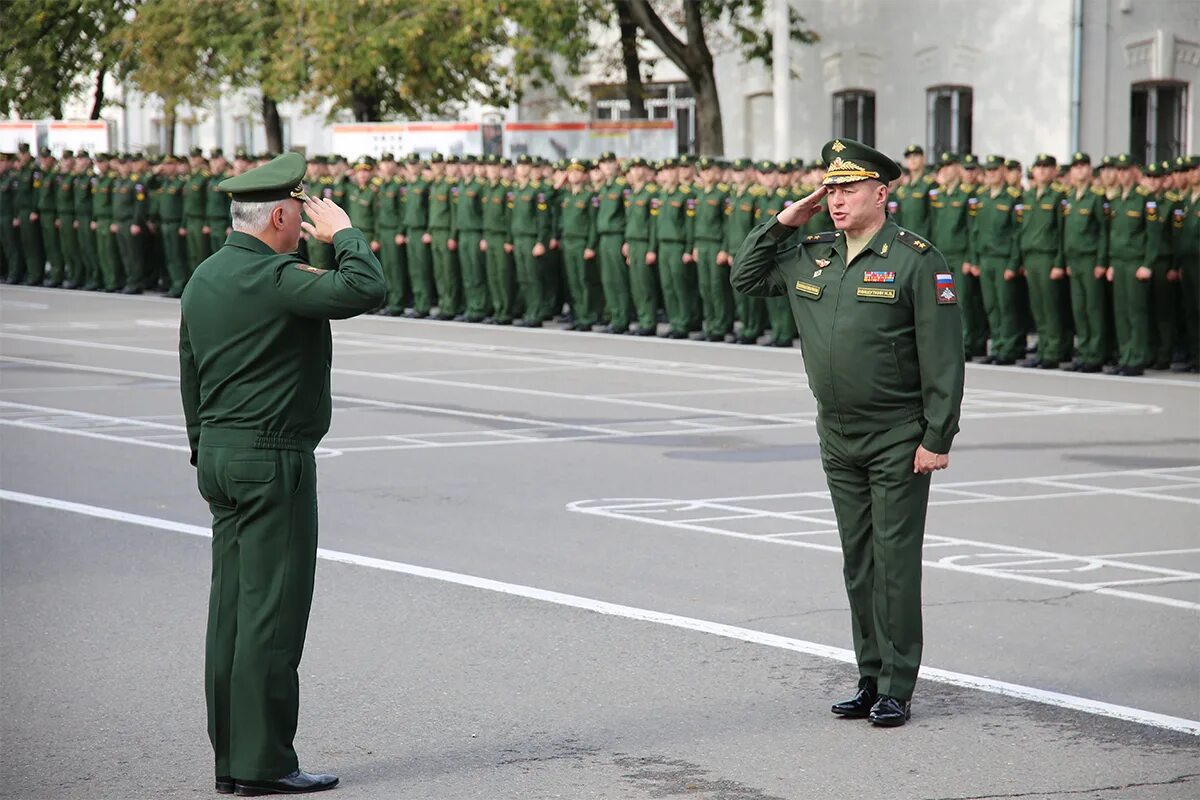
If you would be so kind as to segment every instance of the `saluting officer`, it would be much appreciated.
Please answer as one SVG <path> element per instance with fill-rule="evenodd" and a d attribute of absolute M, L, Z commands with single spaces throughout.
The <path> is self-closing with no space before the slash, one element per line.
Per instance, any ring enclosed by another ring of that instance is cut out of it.
<path fill-rule="evenodd" d="M 885 213 L 889 182 L 899 176 L 899 165 L 877 150 L 850 140 L 833 140 L 821 152 L 828 168 L 821 188 L 755 228 L 735 257 L 731 281 L 735 289 L 750 294 L 789 297 L 798 328 L 808 381 L 818 406 L 817 426 L 823 463 L 840 532 L 860 683 L 856 696 L 831 708 L 836 715 L 867 718 L 878 726 L 902 726 L 907 719 L 922 652 L 920 585 L 924 528 L 931 472 L 948 467 L 950 447 L 958 428 L 964 374 L 963 343 L 955 277 L 938 251 L 924 239 L 898 227 Z M 799 247 L 783 244 L 816 212 L 827 193 L 836 231 L 807 235 Z"/>
<path fill-rule="evenodd" d="M 363 314 L 383 303 L 386 289 L 381 267 L 364 236 L 351 227 L 347 215 L 327 199 L 310 200 L 303 194 L 304 157 L 291 152 L 215 187 L 233 196 L 233 228 L 223 247 L 197 268 L 183 293 L 179 349 L 182 399 L 193 465 L 197 467 L 199 488 L 213 514 L 212 577 L 206 645 L 205 682 L 209 735 L 215 754 L 216 791 L 244 796 L 301 793 L 333 788 L 338 778 L 301 772 L 293 745 L 298 713 L 298 674 L 312 597 L 317 544 L 317 501 L 314 450 L 330 426 L 331 320 Z M 334 245 L 338 268 L 326 271 L 306 264 L 295 255 L 302 227 L 313 238 Z M 312 223 L 301 221 L 301 208 Z"/>

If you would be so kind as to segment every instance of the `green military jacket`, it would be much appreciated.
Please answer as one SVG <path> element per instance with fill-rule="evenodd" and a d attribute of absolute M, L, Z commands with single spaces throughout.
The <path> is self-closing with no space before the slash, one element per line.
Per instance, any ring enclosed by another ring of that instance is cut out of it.
<path fill-rule="evenodd" d="M 625 201 L 625 229 L 624 234 L 626 242 L 646 243 L 648 252 L 655 252 L 657 248 L 655 196 L 658 190 L 654 183 L 646 183 L 639 189 L 635 189 L 631 186 Z"/>
<path fill-rule="evenodd" d="M 448 231 L 453 229 L 454 225 L 453 215 L 457 190 L 457 180 L 441 179 L 430 184 L 429 193 L 429 218 L 428 225 L 431 230 Z"/>
<path fill-rule="evenodd" d="M 90 222 L 93 218 L 93 196 L 99 179 L 93 170 L 78 174 L 73 184 L 74 215 L 82 222 Z"/>
<path fill-rule="evenodd" d="M 118 177 L 116 173 L 110 170 L 99 177 L 93 191 L 93 216 L 98 225 L 106 227 L 113 221 L 113 211 L 114 189 Z"/>
<path fill-rule="evenodd" d="M 16 172 L 16 186 L 14 198 L 14 211 L 16 215 L 27 219 L 29 213 L 36 210 L 35 197 L 35 182 L 40 186 L 40 172 L 31 161 Z"/>
<path fill-rule="evenodd" d="M 1035 186 L 1025 190 L 1018 212 L 1018 220 L 1020 224 L 1020 245 L 1023 260 L 1027 254 L 1034 253 L 1053 256 L 1053 266 L 1064 266 L 1062 242 L 1062 210 L 1067 200 L 1060 184 L 1053 183 L 1039 192 Z"/>
<path fill-rule="evenodd" d="M 625 198 L 629 190 L 625 179 L 618 177 L 607 183 L 597 191 L 599 202 L 596 217 L 597 232 L 601 235 L 614 234 L 623 234 L 625 226 L 624 220 Z"/>
<path fill-rule="evenodd" d="M 1152 195 L 1146 204 L 1147 214 L 1147 246 L 1148 256 L 1146 266 L 1158 269 L 1174 269 L 1175 255 L 1175 223 L 1178 217 L 1178 207 L 1179 197 L 1172 190 Z"/>
<path fill-rule="evenodd" d="M 695 195 L 691 187 L 686 185 L 678 185 L 673 189 L 661 188 L 659 194 L 656 221 L 658 242 L 682 243 L 685 253 L 690 252 L 694 246 Z"/>
<path fill-rule="evenodd" d="M 354 184 L 345 175 L 332 179 L 331 184 L 331 198 L 335 204 L 348 212 L 349 208 L 347 196 L 349 188 Z"/>
<path fill-rule="evenodd" d="M 481 196 L 481 205 L 484 235 L 494 243 L 498 241 L 511 243 L 511 214 L 513 193 L 510 182 L 504 179 L 486 185 Z"/>
<path fill-rule="evenodd" d="M 771 217 L 755 228 L 736 254 L 730 280 L 735 290 L 753 296 L 788 296 L 796 321 L 809 385 L 818 404 L 818 423 L 837 434 L 852 436 L 886 430 L 907 422 L 918 421 L 926 428 L 922 444 L 933 453 L 948 453 L 959 426 L 964 374 L 962 326 L 953 275 L 940 253 L 923 239 L 900 228 L 889 219 L 852 262 L 846 264 L 846 241 L 841 231 L 807 235 L 799 245 L 786 244 L 796 231 Z"/>
<path fill-rule="evenodd" d="M 112 207 L 112 220 L 119 225 L 128 225 L 132 223 L 133 217 L 134 195 L 134 183 L 131 177 L 122 177 L 118 175 L 114 180 L 111 187 Z"/>
<path fill-rule="evenodd" d="M 1177 265 L 1181 268 L 1188 266 L 1197 267 L 1200 260 L 1200 225 L 1200 190 L 1193 189 L 1191 194 L 1181 197 L 1180 208 L 1180 219 L 1176 234 L 1176 251 Z"/>
<path fill-rule="evenodd" d="M 1109 199 L 1109 262 L 1118 260 L 1140 266 L 1151 266 L 1157 255 L 1148 253 L 1147 226 L 1149 192 L 1139 185 L 1131 188 L 1127 195 L 1122 195 L 1119 191 Z"/>
<path fill-rule="evenodd" d="M 1018 240 L 1019 231 L 1016 208 L 1021 200 L 1021 191 L 1011 187 L 1001 187 L 994 196 L 989 188 L 983 187 L 969 200 L 970 239 L 969 262 L 979 265 L 983 258 L 1003 259 L 1005 268 L 1016 270 L 1020 264 Z"/>
<path fill-rule="evenodd" d="M 0 217 L 7 225 L 11 225 L 10 221 L 15 213 L 15 206 L 17 170 L 10 168 L 0 172 Z"/>
<path fill-rule="evenodd" d="M 1081 193 L 1073 187 L 1068 190 L 1062 207 L 1063 247 L 1064 256 L 1067 261 L 1078 258 L 1086 258 L 1092 262 L 1090 266 L 1106 266 L 1109 261 L 1108 220 L 1108 201 L 1101 187 L 1088 187 Z"/>
<path fill-rule="evenodd" d="M 351 224 L 369 239 L 376 239 L 376 198 L 378 187 L 377 179 L 373 178 L 360 188 L 357 184 L 351 183 L 347 190 L 346 197 Z"/>
<path fill-rule="evenodd" d="M 404 227 L 410 231 L 418 231 L 423 232 L 428 231 L 430 182 L 420 178 L 418 180 L 407 183 L 404 192 L 404 213 L 403 217 Z"/>
<path fill-rule="evenodd" d="M 897 187 L 889 201 L 889 211 L 899 226 L 915 233 L 919 236 L 927 238 L 931 237 L 930 212 L 930 190 L 936 189 L 936 182 L 932 174 L 926 173 L 919 177 L 915 182 Z"/>
<path fill-rule="evenodd" d="M 569 240 L 583 240 L 585 248 L 595 249 L 598 243 L 598 234 L 596 226 L 596 215 L 601 201 L 591 189 L 581 185 L 578 192 L 566 187 L 561 193 L 559 199 L 559 212 L 560 239 Z"/>
<path fill-rule="evenodd" d="M 56 215 L 57 208 L 56 185 L 57 171 L 53 169 L 44 172 L 39 167 L 34 173 L 33 185 L 34 189 L 34 209 L 43 217 L 52 217 Z"/>
<path fill-rule="evenodd" d="M 376 229 L 380 240 L 394 241 L 394 236 L 401 230 L 403 207 L 402 201 L 403 189 L 403 182 L 398 176 L 381 182 L 375 197 Z"/>
<path fill-rule="evenodd" d="M 512 185 L 512 198 L 510 202 L 511 230 L 513 237 L 518 236 L 532 238 L 546 246 L 553 237 L 552 220 L 545 188 L 540 181 L 531 181 L 524 185 L 516 184 Z"/>
<path fill-rule="evenodd" d="M 202 223 L 205 216 L 208 184 L 212 176 L 207 169 L 192 173 L 186 178 L 183 189 L 184 207 L 184 214 L 186 219 Z"/>
<path fill-rule="evenodd" d="M 970 250 L 969 216 L 969 202 L 973 189 L 960 184 L 952 186 L 931 186 L 928 191 L 930 211 L 929 226 L 931 241 L 945 256 L 953 271 L 959 271 Z"/>
<path fill-rule="evenodd" d="M 459 232 L 467 231 L 477 233 L 483 230 L 481 199 L 486 184 L 478 180 L 472 178 L 459 184 L 455 202 L 454 218 L 455 226 L 453 238 L 457 238 Z"/>
<path fill-rule="evenodd" d="M 828 211 L 828 203 L 825 203 L 823 209 L 816 214 L 800 229 L 800 233 L 806 236 L 810 234 L 833 230 L 835 226 L 832 218 Z M 799 187 L 788 190 L 781 188 L 777 191 L 784 193 L 782 206 L 786 208 L 807 196 L 814 189 L 809 187 Z"/>
<path fill-rule="evenodd" d="M 728 208 L 728 187 L 724 184 L 716 184 L 709 189 L 699 186 L 695 186 L 695 216 L 693 222 L 693 241 L 717 242 L 723 245 L 725 241 L 725 221 Z"/>
<path fill-rule="evenodd" d="M 329 319 L 344 319 L 369 311 L 383 303 L 386 289 L 382 269 L 361 232 L 346 228 L 333 237 L 337 270 L 321 270 L 303 263 L 295 253 L 278 254 L 255 236 L 236 231 L 230 234 L 225 245 L 200 265 L 189 280 L 182 297 L 179 351 L 182 399 L 193 465 L 206 430 L 234 429 L 258 434 L 258 448 L 312 450 L 329 429 L 331 414 L 330 377 L 332 345 Z"/>
<path fill-rule="evenodd" d="M 215 174 L 209 180 L 204 212 L 205 223 L 214 231 L 222 231 L 231 225 L 230 209 L 231 205 L 231 196 L 218 188 L 219 184 L 229 176 L 225 174 Z"/>
<path fill-rule="evenodd" d="M 731 255 L 738 249 L 755 225 L 756 213 L 758 203 L 759 187 L 751 185 L 741 188 L 735 187 L 731 189 L 724 229 L 725 235 L 724 250 Z"/>
<path fill-rule="evenodd" d="M 173 177 L 161 182 L 155 189 L 158 199 L 158 208 L 159 216 L 164 224 L 178 228 L 183 221 L 184 191 L 185 181 L 179 177 Z"/>
<path fill-rule="evenodd" d="M 61 220 L 74 221 L 75 216 L 74 189 L 75 173 L 65 172 L 59 172 L 56 176 L 56 214 Z"/>

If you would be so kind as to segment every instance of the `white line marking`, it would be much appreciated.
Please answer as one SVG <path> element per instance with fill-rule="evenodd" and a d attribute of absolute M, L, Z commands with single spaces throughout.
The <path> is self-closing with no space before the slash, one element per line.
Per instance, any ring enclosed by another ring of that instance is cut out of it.
<path fill-rule="evenodd" d="M 587 611 L 595 613 L 702 633 L 850 664 L 856 663 L 854 653 L 850 650 L 721 623 L 617 604 L 595 599 L 421 566 L 321 548 L 317 556 L 323 560 L 429 579 Z M 1200 721 L 1178 717 L 964 673 L 922 666 L 920 678 L 935 682 L 1192 735 L 1200 735 Z M 85 504 L 0 489 L 1 500 L 207 538 L 212 534 L 207 528 Z"/>
<path fill-rule="evenodd" d="M 1144 551 L 1098 555 L 1093 557 L 1102 559 L 1117 558 L 1142 557 L 1165 555 L 1188 554 L 1200 553 L 1200 548 L 1184 548 L 1177 549 L 1150 551 Z"/>
<path fill-rule="evenodd" d="M 1173 495 L 1152 493 L 1135 490 L 1110 488 L 1106 487 L 1102 490 L 1106 494 L 1170 501 L 1194 505 L 1200 505 L 1200 498 L 1177 497 Z M 1094 490 L 1096 487 L 1070 483 L 1060 480 L 1038 479 L 1031 479 L 1027 482 L 1057 488 Z"/>

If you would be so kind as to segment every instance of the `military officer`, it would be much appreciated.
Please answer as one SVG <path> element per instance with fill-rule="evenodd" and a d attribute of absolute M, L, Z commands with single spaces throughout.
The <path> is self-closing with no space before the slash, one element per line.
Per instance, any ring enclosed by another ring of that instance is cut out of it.
<path fill-rule="evenodd" d="M 57 215 L 58 163 L 48 147 L 42 147 L 39 156 L 40 177 L 35 181 L 37 185 L 34 198 L 36 217 L 40 231 L 45 260 L 49 265 L 49 273 L 45 275 L 43 285 L 50 286 L 61 285 L 63 270 L 62 253 L 58 234 Z"/>
<path fill-rule="evenodd" d="M 969 260 L 970 234 L 969 235 L 971 192 L 963 184 L 959 157 L 954 153 L 943 152 L 938 159 L 937 184 L 928 190 L 930 210 L 930 238 L 944 256 L 956 276 L 962 276 L 958 284 L 965 284 L 969 278 L 972 266 Z M 966 359 L 985 354 L 983 345 L 977 341 L 972 341 L 969 336 L 978 338 L 978 325 L 967 325 L 973 321 L 969 314 L 962 313 L 964 324 L 964 355 Z"/>
<path fill-rule="evenodd" d="M 517 157 L 515 168 L 515 181 L 512 187 L 511 222 L 513 253 L 518 283 L 524 304 L 525 316 L 514 323 L 521 327 L 541 327 L 549 305 L 543 293 L 546 285 L 543 273 L 543 260 L 547 252 L 547 246 L 552 237 L 552 218 L 545 189 L 540 180 L 533 177 L 533 158 L 526 153 Z"/>
<path fill-rule="evenodd" d="M 463 167 L 455 200 L 454 222 L 455 228 L 452 233 L 462 278 L 465 306 L 464 320 L 468 322 L 478 323 L 489 317 L 492 312 L 486 269 L 486 254 L 479 248 L 483 237 L 482 196 L 486 187 L 483 172 L 484 168 L 475 156 L 469 156 Z"/>
<path fill-rule="evenodd" d="M 1182 227 L 1182 209 L 1173 187 L 1173 165 L 1168 161 L 1148 163 L 1142 181 L 1151 194 L 1153 207 L 1147 216 L 1147 234 L 1154 242 L 1148 241 L 1147 248 L 1155 253 L 1155 258 L 1146 264 L 1151 270 L 1151 347 L 1147 366 L 1156 370 L 1168 370 L 1174 350 L 1178 320 L 1178 296 L 1179 274 L 1177 270 L 1174 238 L 1177 225 Z"/>
<path fill-rule="evenodd" d="M 79 270 L 79 253 L 76 232 L 77 219 L 74 212 L 74 185 L 76 174 L 74 150 L 62 151 L 55 180 L 56 232 L 60 244 L 62 263 L 62 271 L 60 275 L 51 277 L 51 285 L 72 289 L 81 285 Z"/>
<path fill-rule="evenodd" d="M 494 308 L 493 316 L 488 318 L 493 324 L 510 325 L 516 313 L 517 297 L 516 277 L 513 259 L 512 228 L 511 221 L 513 191 L 511 183 L 503 177 L 505 163 L 498 156 L 490 156 L 486 169 L 487 182 L 481 196 L 481 208 L 483 236 L 480 242 L 480 250 L 484 253 L 489 292 Z"/>
<path fill-rule="evenodd" d="M 676 161 L 666 161 L 659 170 L 657 184 L 659 188 L 655 220 L 659 250 L 658 257 L 665 308 L 670 326 L 665 336 L 669 338 L 684 339 L 701 326 L 701 312 L 695 266 L 692 256 L 694 245 L 695 196 L 690 186 L 679 182 L 679 176 L 685 171 Z"/>
<path fill-rule="evenodd" d="M 19 231 L 25 269 L 23 284 L 28 285 L 41 285 L 45 272 L 45 255 L 36 201 L 36 196 L 42 184 L 43 172 L 31 155 L 30 147 L 26 142 L 18 145 L 16 189 L 14 196 L 15 221 Z"/>
<path fill-rule="evenodd" d="M 1123 153 L 1114 158 L 1117 177 L 1117 190 L 1109 199 L 1109 247 L 1110 263 L 1106 276 L 1113 289 L 1113 308 L 1119 357 L 1116 365 L 1104 368 L 1106 373 L 1132 377 L 1142 376 L 1149 357 L 1151 272 L 1149 265 L 1157 259 L 1157 253 L 1152 251 L 1151 244 L 1157 240 L 1148 234 L 1149 217 L 1155 211 L 1150 191 L 1138 183 L 1140 172 L 1129 154 Z"/>
<path fill-rule="evenodd" d="M 597 321 L 604 304 L 603 293 L 595 259 L 598 240 L 595 220 L 600 198 L 587 186 L 589 163 L 579 159 L 570 159 L 565 168 L 567 186 L 559 195 L 559 225 L 558 238 L 562 245 L 564 265 L 574 316 L 571 330 L 590 331 Z"/>
<path fill-rule="evenodd" d="M 5 270 L 3 274 L 4 282 L 10 284 L 15 283 L 23 278 L 25 271 L 19 236 L 19 222 L 16 210 L 16 196 L 18 189 L 18 169 L 15 157 L 12 153 L 0 154 L 0 246 L 3 250 Z"/>
<path fill-rule="evenodd" d="M 624 219 L 625 223 L 622 253 L 628 267 L 632 299 L 636 314 L 637 324 L 636 335 L 649 336 L 656 334 L 659 288 L 657 262 L 657 245 L 655 219 L 651 212 L 657 187 L 648 181 L 650 167 L 643 158 L 633 158 L 627 164 L 628 191 L 625 200 Z"/>
<path fill-rule="evenodd" d="M 822 151 L 828 169 L 821 189 L 756 227 L 735 257 L 731 281 L 737 290 L 751 294 L 789 297 L 798 328 L 809 385 L 817 400 L 821 453 L 840 532 L 860 682 L 856 696 L 831 708 L 836 715 L 867 718 L 877 726 L 899 726 L 906 722 L 922 652 L 920 584 L 924 528 L 931 472 L 949 466 L 949 450 L 958 428 L 964 373 L 962 330 L 954 273 L 934 246 L 886 218 L 887 184 L 899 175 L 899 166 L 884 154 L 852 140 L 833 140 Z M 800 247 L 782 246 L 813 213 L 826 195 L 836 230 L 805 236 Z"/>
<path fill-rule="evenodd" d="M 404 311 L 404 301 L 407 290 L 407 270 L 401 256 L 403 208 L 403 179 L 398 173 L 398 166 L 392 153 L 383 153 L 379 165 L 379 177 L 381 182 L 376 197 L 376 238 L 380 245 L 379 254 L 388 288 L 385 306 L 379 313 L 386 316 L 401 316 Z"/>
<path fill-rule="evenodd" d="M 428 317 L 436 300 L 436 290 L 432 267 L 431 245 L 434 239 L 429 231 L 429 201 L 432 173 L 414 152 L 408 158 L 406 164 L 406 181 L 404 201 L 405 252 L 414 303 L 410 315 L 416 318 Z M 333 198 L 337 202 L 336 181 L 332 188 Z"/>
<path fill-rule="evenodd" d="M 312 792 L 334 787 L 338 778 L 301 772 L 293 744 L 298 712 L 298 674 L 311 602 L 317 546 L 317 504 L 314 450 L 330 426 L 330 322 L 364 313 L 383 303 L 386 281 L 364 235 L 350 226 L 349 217 L 328 199 L 308 199 L 303 193 L 304 158 L 292 152 L 218 185 L 219 192 L 233 196 L 233 228 L 223 247 L 198 267 L 184 290 L 179 344 L 182 399 L 193 466 L 197 466 L 199 490 L 213 512 L 212 577 L 206 645 L 205 681 L 209 736 L 215 753 L 216 791 L 247 796 Z M 335 270 L 313 268 L 295 256 L 302 225 L 310 237 L 334 245 Z M 311 222 L 301 222 L 301 207 Z"/>
<path fill-rule="evenodd" d="M 1024 193 L 1018 215 L 1020 226 L 1020 249 L 1022 262 L 1029 289 L 1030 303 L 1038 334 L 1038 354 L 1020 363 L 1025 367 L 1055 369 L 1070 358 L 1071 350 L 1067 326 L 1062 314 L 1065 273 L 1062 245 L 1062 209 L 1067 201 L 1062 186 L 1055 181 L 1057 161 L 1053 155 L 1042 153 L 1035 158 L 1032 170 L 1033 185 Z"/>
<path fill-rule="evenodd" d="M 935 180 L 926 167 L 926 157 L 923 148 L 917 144 L 911 144 L 905 149 L 904 154 L 906 167 L 905 180 L 894 192 L 894 209 L 890 209 L 894 214 L 897 224 L 927 239 L 930 235 L 929 191 L 935 184 Z"/>
<path fill-rule="evenodd" d="M 731 177 L 732 183 L 729 195 L 729 205 L 724 227 L 725 237 L 724 250 L 727 254 L 729 267 L 732 268 L 733 255 L 755 225 L 757 200 L 763 190 L 752 182 L 752 165 L 746 158 L 732 161 Z M 762 335 L 766 326 L 767 317 L 765 301 L 761 298 L 737 293 L 734 298 L 737 316 L 742 325 L 736 341 L 740 344 L 755 344 Z"/>
<path fill-rule="evenodd" d="M 458 191 L 458 157 L 447 158 L 436 152 L 431 158 L 432 181 L 429 190 L 429 230 L 432 237 L 430 248 L 438 300 L 438 320 L 461 319 L 465 308 L 461 271 L 456 251 L 457 243 L 451 244 L 454 225 L 455 201 Z"/>
<path fill-rule="evenodd" d="M 1200 258 L 1195 257 L 1200 250 L 1200 156 L 1192 155 L 1178 158 L 1176 166 L 1179 171 L 1182 220 L 1177 232 L 1176 251 L 1183 302 L 1182 307 L 1185 334 L 1182 360 L 1172 364 L 1171 372 L 1196 372 L 1200 363 Z"/>
<path fill-rule="evenodd" d="M 78 284 L 81 289 L 92 291 L 99 288 L 99 270 L 95 240 L 95 229 L 93 223 L 93 193 L 98 180 L 98 176 L 90 154 L 85 151 L 79 151 L 76 155 L 76 177 L 73 188 L 75 216 L 76 220 L 74 227 L 79 250 L 81 270 Z"/>
<path fill-rule="evenodd" d="M 160 224 L 160 239 L 163 252 L 167 279 L 167 296 L 180 297 L 190 274 L 185 253 L 186 232 L 183 226 L 183 192 L 185 181 L 182 174 L 183 164 L 174 156 L 169 156 L 166 163 L 163 178 L 155 190 L 158 196 L 158 208 Z"/>
<path fill-rule="evenodd" d="M 210 152 L 211 175 L 208 181 L 208 189 L 204 203 L 204 227 L 209 238 L 209 252 L 216 252 L 222 245 L 231 228 L 229 195 L 218 188 L 220 182 L 229 175 L 229 163 L 224 157 L 221 148 L 215 148 Z"/>
<path fill-rule="evenodd" d="M 1076 152 L 1070 161 L 1069 174 L 1071 182 L 1063 209 L 1063 256 L 1069 279 L 1078 357 L 1070 365 L 1064 365 L 1068 370 L 1089 373 L 1099 372 L 1103 366 L 1106 316 L 1104 282 L 1109 256 L 1108 221 L 1108 202 L 1103 188 L 1093 184 L 1091 158 L 1086 152 Z"/>
<path fill-rule="evenodd" d="M 124 272 L 118 250 L 113 212 L 116 185 L 121 178 L 118 169 L 120 162 L 118 154 L 105 154 L 105 158 L 98 164 L 99 176 L 93 195 L 93 222 L 96 234 L 97 260 L 100 271 L 100 286 L 104 292 L 115 292 L 124 287 Z"/>
<path fill-rule="evenodd" d="M 755 211 L 756 223 L 760 223 L 778 214 L 791 203 L 790 192 L 783 187 L 784 176 L 772 161 L 760 161 L 757 170 L 762 188 L 757 201 Z M 771 331 L 771 335 L 765 344 L 772 347 L 791 348 L 796 337 L 796 325 L 787 296 L 773 296 L 765 300 Z M 810 222 L 820 214 L 814 214 Z"/>
<path fill-rule="evenodd" d="M 1021 197 L 1021 191 L 1006 185 L 1003 157 L 991 154 L 984 160 L 984 184 L 974 196 L 970 214 L 970 263 L 978 268 L 982 299 L 991 335 L 991 351 L 984 362 L 999 365 L 1011 365 L 1025 356 L 1025 338 L 1019 324 L 1015 286 L 1016 273 L 1019 265 L 1018 233 L 1016 209 Z"/>
<path fill-rule="evenodd" d="M 722 167 L 715 159 L 705 156 L 696 161 L 699 182 L 695 187 L 695 210 L 692 257 L 696 271 L 702 307 L 703 331 L 706 341 L 723 343 L 732 332 L 734 320 L 734 298 L 728 278 L 729 253 L 724 249 L 726 239 L 724 228 L 730 205 L 728 196 L 729 186 L 716 182 Z"/>

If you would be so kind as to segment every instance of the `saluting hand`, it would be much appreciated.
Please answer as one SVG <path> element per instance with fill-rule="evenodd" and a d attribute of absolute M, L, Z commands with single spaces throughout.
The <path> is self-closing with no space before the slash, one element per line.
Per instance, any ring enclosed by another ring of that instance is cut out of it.
<path fill-rule="evenodd" d="M 778 214 L 777 218 L 781 223 L 790 227 L 799 227 L 805 224 L 814 216 L 822 211 L 823 207 L 820 203 L 821 199 L 825 197 L 829 187 L 822 185 L 803 199 L 792 204 Z"/>
<path fill-rule="evenodd" d="M 306 197 L 303 206 L 303 212 L 312 222 L 301 220 L 301 228 L 312 237 L 319 241 L 327 244 L 331 243 L 334 235 L 340 231 L 352 227 L 348 216 L 344 210 L 330 199 Z"/>

